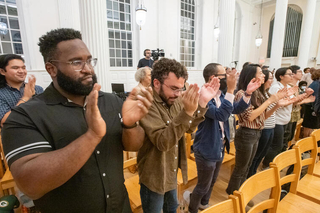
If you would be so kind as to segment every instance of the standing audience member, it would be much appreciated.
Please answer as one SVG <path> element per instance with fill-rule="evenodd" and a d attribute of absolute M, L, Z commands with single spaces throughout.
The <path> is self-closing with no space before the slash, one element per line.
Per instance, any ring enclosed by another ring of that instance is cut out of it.
<path fill-rule="evenodd" d="M 316 129 L 320 128 L 320 125 L 317 119 L 317 116 L 314 110 L 314 103 L 308 103 L 304 105 L 305 107 L 304 119 L 302 124 L 304 131 L 303 135 L 305 136 L 303 137 L 309 137 L 311 133 L 314 129 Z M 311 71 L 312 71 L 312 75 L 311 75 L 313 82 L 310 84 L 309 88 L 311 88 L 314 92 L 314 96 L 317 97 L 318 97 L 318 93 L 320 85 L 320 69 L 316 69 L 312 68 Z"/>
<path fill-rule="evenodd" d="M 312 72 L 310 68 L 308 67 L 304 69 L 304 73 L 302 78 L 301 81 L 305 81 L 307 82 L 307 86 L 309 86 L 313 81 L 311 77 Z"/>
<path fill-rule="evenodd" d="M 297 121 L 299 121 L 301 119 L 300 115 L 300 111 L 301 109 L 300 104 L 293 104 L 290 122 L 287 124 L 284 135 L 284 141 L 282 149 L 282 151 L 286 151 L 288 147 L 288 142 L 290 142 L 293 138 L 295 132 Z M 296 87 L 298 86 L 303 74 L 302 71 L 299 66 L 295 65 L 293 65 L 289 67 L 291 70 L 293 75 L 292 82 L 288 84 L 288 85 L 292 87 Z M 294 94 L 294 95 L 296 98 L 299 94 L 299 88 Z"/>
<path fill-rule="evenodd" d="M 205 120 L 199 124 L 196 134 L 193 146 L 197 168 L 198 180 L 197 184 L 191 195 L 189 191 L 185 192 L 183 197 L 189 203 L 189 212 L 193 213 L 197 213 L 199 206 L 202 210 L 209 207 L 209 201 L 214 184 L 218 176 L 224 155 L 225 146 L 228 152 L 230 147 L 230 138 L 229 123 L 228 119 L 231 113 L 237 114 L 245 110 L 250 104 L 250 97 L 245 96 L 237 102 L 233 102 L 234 98 L 234 92 L 236 85 L 236 70 L 234 70 L 230 73 L 226 73 L 225 69 L 220 64 L 214 63 L 209 63 L 204 69 L 203 74 L 205 82 L 209 83 L 214 77 L 218 77 L 220 80 L 226 80 L 226 85 L 220 84 L 220 90 L 213 99 L 209 101 L 208 106 L 209 108 L 205 115 Z M 260 86 L 259 82 L 253 83 L 253 82 L 248 85 L 246 92 L 250 94 Z M 221 92 L 227 89 L 225 96 L 223 92 Z"/>
<path fill-rule="evenodd" d="M 135 79 L 138 83 L 139 81 L 138 87 L 140 87 L 140 89 L 146 88 L 150 87 L 151 83 L 151 68 L 147 67 L 143 67 L 141 68 L 140 68 L 136 71 L 135 75 Z"/>
<path fill-rule="evenodd" d="M 8 54 L 0 56 L 0 114 L 1 128 L 11 112 L 12 108 L 26 102 L 31 99 L 33 95 L 39 94 L 43 92 L 43 88 L 35 84 L 37 79 L 32 75 L 28 77 L 28 83 L 25 83 L 27 72 L 24 60 L 21 56 L 13 54 Z"/>
<path fill-rule="evenodd" d="M 234 143 L 236 148 L 235 167 L 233 171 L 226 191 L 228 194 L 232 194 L 234 190 L 238 190 L 242 183 L 246 180 L 251 164 L 256 152 L 261 134 L 261 130 L 263 129 L 265 119 L 272 115 L 276 108 L 267 111 L 268 106 L 276 102 L 284 97 L 287 91 L 281 91 L 278 93 L 273 95 L 269 98 L 266 98 L 264 93 L 259 90 L 256 90 L 250 94 L 245 91 L 252 82 L 263 84 L 265 77 L 261 69 L 258 65 L 252 64 L 247 66 L 246 66 L 240 75 L 238 88 L 239 90 L 235 96 L 235 101 L 239 101 L 244 96 L 251 97 L 251 104 L 243 113 L 238 114 L 239 120 L 239 128 L 236 132 Z"/>
<path fill-rule="evenodd" d="M 257 151 L 254 157 L 248 173 L 248 178 L 255 174 L 256 174 L 257 169 L 265 155 L 266 155 L 268 149 L 273 139 L 274 134 L 275 120 L 275 113 L 272 113 L 269 118 L 266 119 L 264 123 L 264 127 L 262 131 L 261 132 L 261 136 L 259 140 Z M 271 95 L 268 91 L 271 86 L 273 81 L 273 77 L 271 72 L 268 70 L 264 70 L 262 71 L 265 76 L 263 87 L 258 88 L 260 89 L 261 93 L 264 93 L 266 98 L 269 98 Z M 269 106 L 267 110 L 270 110 L 275 107 L 276 103 L 274 103 Z M 263 89 L 265 91 L 261 91 Z"/>
<path fill-rule="evenodd" d="M 185 138 L 184 136 L 185 132 L 192 133 L 196 128 L 200 122 L 204 120 L 204 115 L 207 110 L 207 103 L 215 96 L 219 89 L 219 82 L 218 78 L 214 78 L 211 82 L 204 85 L 199 92 L 199 87 L 195 84 L 191 84 L 185 92 L 183 92 L 184 84 L 188 74 L 186 68 L 178 62 L 172 59 L 162 58 L 154 65 L 152 72 L 152 84 L 154 100 L 148 114 L 140 121 L 141 126 L 144 128 L 146 135 L 142 148 L 138 151 L 138 168 L 141 188 L 140 193 L 143 211 L 146 213 L 160 213 L 162 209 L 164 213 L 175 212 L 178 206 L 177 193 L 177 177 L 178 167 L 182 172 L 183 182 L 187 183 L 187 162 Z"/>
<path fill-rule="evenodd" d="M 292 87 L 288 85 L 293 82 L 293 74 L 291 69 L 287 67 L 283 68 L 279 68 L 276 72 L 275 75 L 277 82 L 273 84 L 269 90 L 269 94 L 276 94 L 280 90 L 287 88 L 288 92 L 286 101 L 286 105 L 283 106 L 277 110 L 275 114 L 276 118 L 276 125 L 274 129 L 274 137 L 270 147 L 263 161 L 263 167 L 268 167 L 273 158 L 281 152 L 286 142 L 284 139 L 284 133 L 286 129 L 287 124 L 290 122 L 292 109 L 292 105 L 299 102 L 308 96 L 305 94 L 299 95 L 295 97 L 293 95 L 298 89 L 298 87 Z"/>
<path fill-rule="evenodd" d="M 46 69 L 52 79 L 51 85 L 41 94 L 13 109 L 3 128 L 2 136 L 4 151 L 13 176 L 20 190 L 33 199 L 37 208 L 43 213 L 68 212 L 127 213 L 131 212 L 128 196 L 124 183 L 123 168 L 123 150 L 138 150 L 142 145 L 144 138 L 144 130 L 136 122 L 142 118 L 147 112 L 152 100 L 151 91 L 142 90 L 144 97 L 138 96 L 134 89 L 124 103 L 114 94 L 99 92 L 100 88 L 93 68 L 98 60 L 92 57 L 79 32 L 72 29 L 61 28 L 49 32 L 40 38 L 39 47 L 44 59 Z"/>
<path fill-rule="evenodd" d="M 152 68 L 154 62 L 151 58 L 151 50 L 149 49 L 145 49 L 144 51 L 144 55 L 145 57 L 139 60 L 137 68 L 140 69 L 138 68 L 144 67 L 148 67 Z"/>

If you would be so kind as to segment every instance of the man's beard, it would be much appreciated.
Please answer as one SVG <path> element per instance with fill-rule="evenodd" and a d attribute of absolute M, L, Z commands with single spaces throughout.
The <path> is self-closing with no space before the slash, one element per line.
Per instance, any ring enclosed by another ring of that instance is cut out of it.
<path fill-rule="evenodd" d="M 166 106 L 170 106 L 169 107 L 173 105 L 174 102 L 170 103 L 169 102 L 169 98 L 166 97 L 163 91 L 162 86 L 163 85 L 161 85 L 159 93 L 160 98 L 168 105 Z"/>
<path fill-rule="evenodd" d="M 58 69 L 57 76 L 57 81 L 60 87 L 66 92 L 70 94 L 75 95 L 87 96 L 92 90 L 95 83 L 97 83 L 97 79 L 96 74 L 93 74 L 92 77 L 92 82 L 87 85 L 82 84 L 82 82 L 83 78 L 78 78 L 80 79 L 75 80 L 70 77 L 66 75 Z"/>

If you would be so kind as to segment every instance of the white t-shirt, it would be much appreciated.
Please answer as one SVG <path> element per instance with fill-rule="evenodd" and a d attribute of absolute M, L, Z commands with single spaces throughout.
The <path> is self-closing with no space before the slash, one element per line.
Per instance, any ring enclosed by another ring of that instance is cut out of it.
<path fill-rule="evenodd" d="M 276 110 L 275 114 L 276 120 L 276 124 L 280 125 L 284 125 L 288 124 L 291 118 L 292 106 L 292 104 L 289 105 L 285 107 L 280 107 L 280 108 Z M 269 91 L 270 94 L 274 94 L 278 92 L 280 89 L 284 88 L 284 85 L 279 82 L 277 82 L 271 86 L 269 90 Z M 287 88 L 290 88 L 289 84 L 288 86 L 287 84 Z M 293 96 L 289 97 L 292 98 Z"/>

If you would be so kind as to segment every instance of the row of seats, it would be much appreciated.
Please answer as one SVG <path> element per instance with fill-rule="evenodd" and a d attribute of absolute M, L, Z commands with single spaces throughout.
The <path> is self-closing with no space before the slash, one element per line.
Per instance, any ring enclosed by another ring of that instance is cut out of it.
<path fill-rule="evenodd" d="M 320 212 L 320 161 L 316 163 L 317 157 L 320 152 L 320 147 L 317 146 L 317 143 L 320 139 L 320 130 L 315 130 L 311 135 L 311 137 L 305 138 L 297 142 L 293 148 L 282 153 L 277 156 L 270 165 L 270 169 L 265 170 L 254 175 L 244 182 L 240 188 L 231 195 L 228 200 L 217 204 L 202 212 L 205 213 L 211 213 L 215 212 L 226 213 L 245 213 L 247 204 L 258 194 L 266 190 L 270 189 L 270 197 L 255 205 L 247 212 L 251 213 L 261 212 L 264 210 L 274 213 L 290 213 L 313 213 Z M 291 183 L 289 193 L 286 194 L 284 198 L 280 199 L 281 190 L 281 186 L 288 183 Z M 280 171 L 294 164 L 294 169 L 292 174 L 282 176 Z M 308 172 L 301 178 L 301 171 L 303 166 L 308 166 Z M 309 151 L 310 157 L 306 159 L 301 159 L 302 154 Z"/>
<path fill-rule="evenodd" d="M 5 195 L 11 195 L 9 194 L 15 195 L 15 183 L 11 173 L 8 167 L 8 165 L 5 159 L 3 150 L 1 136 L 0 137 L 0 197 L 4 196 Z"/>
<path fill-rule="evenodd" d="M 191 134 L 185 133 L 186 145 L 186 152 L 188 167 L 188 183 L 183 185 L 183 180 L 181 171 L 182 170 L 178 169 L 177 180 L 177 191 L 178 199 L 183 209 L 183 194 L 185 190 L 192 186 L 196 185 L 198 180 L 197 175 L 197 170 L 194 153 L 192 153 L 191 148 L 194 141 L 193 136 L 196 131 Z M 139 178 L 138 174 L 133 176 L 125 179 L 125 184 L 127 188 L 129 196 L 131 207 L 133 212 L 140 211 L 141 207 L 140 190 Z M 223 164 L 230 167 L 230 176 L 235 164 L 235 150 L 234 143 L 232 140 L 230 143 L 230 152 L 224 154 Z M 126 152 L 125 155 L 128 160 L 124 160 L 124 169 L 128 169 L 136 166 L 137 162 L 136 157 L 129 159 L 129 156 Z"/>

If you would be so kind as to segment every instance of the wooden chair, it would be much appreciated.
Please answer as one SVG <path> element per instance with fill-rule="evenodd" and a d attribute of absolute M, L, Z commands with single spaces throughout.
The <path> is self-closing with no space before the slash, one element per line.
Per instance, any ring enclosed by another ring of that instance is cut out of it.
<path fill-rule="evenodd" d="M 314 130 L 311 134 L 311 138 L 312 136 L 317 143 L 320 139 L 320 129 L 316 129 L 318 130 Z M 319 161 L 315 164 L 314 168 L 313 175 L 319 177 L 320 177 L 320 161 Z M 317 149 L 318 154 L 319 156 L 320 151 L 320 147 L 319 145 Z"/>
<path fill-rule="evenodd" d="M 252 176 L 244 182 L 240 188 L 232 193 L 239 198 L 240 202 L 240 207 L 241 213 L 245 213 L 246 211 L 245 209 L 250 200 L 260 193 L 266 190 L 271 189 L 272 193 L 271 193 L 270 197 L 259 203 L 255 205 L 250 209 L 249 213 L 254 213 L 261 212 L 268 209 L 270 211 L 268 212 L 277 213 L 278 205 L 280 197 L 280 190 L 279 175 L 274 167 L 269 169 L 265 170 L 256 174 Z"/>
<path fill-rule="evenodd" d="M 132 212 L 136 212 L 141 210 L 139 209 L 142 209 L 140 194 L 140 189 L 139 178 L 138 174 L 137 174 L 133 176 L 125 179 L 125 185 L 127 189 L 131 206 Z M 135 157 L 124 161 L 124 169 L 129 168 L 136 165 L 137 163 L 137 158 Z"/>
<path fill-rule="evenodd" d="M 300 134 L 302 125 L 303 119 L 300 119 L 297 123 L 296 125 L 295 134 L 293 140 L 291 140 L 291 141 L 288 142 L 288 147 L 289 147 L 291 146 L 294 139 L 295 143 L 296 142 L 299 140 L 300 140 Z"/>
<path fill-rule="evenodd" d="M 187 184 L 184 184 L 183 181 L 181 169 L 178 169 L 177 180 L 177 188 L 178 200 L 181 204 L 183 200 L 183 194 L 185 190 L 191 186 L 196 185 L 197 183 L 198 178 L 197 173 L 197 169 L 195 161 L 193 160 L 192 161 L 191 150 L 191 145 L 192 145 L 194 140 L 192 139 L 191 134 L 187 133 L 185 133 L 186 143 L 186 150 L 188 169 L 188 180 Z M 193 154 L 193 159 L 194 159 L 194 155 Z"/>
<path fill-rule="evenodd" d="M 240 207 L 239 198 L 233 195 L 229 195 L 229 199 L 227 200 L 214 205 L 208 208 L 203 211 L 200 212 L 202 213 L 240 213 Z"/>
<path fill-rule="evenodd" d="M 274 158 L 273 162 L 269 164 L 271 168 L 275 168 L 277 172 L 279 177 L 280 177 L 280 171 L 292 165 L 294 166 L 294 170 L 292 174 L 286 175 L 280 178 L 280 183 L 280 187 L 285 184 L 290 183 L 290 191 L 286 195 L 280 202 L 278 206 L 278 212 L 291 212 L 289 213 L 300 212 L 307 213 L 315 212 L 315 209 L 320 209 L 320 205 L 317 204 L 309 200 L 297 195 L 297 190 L 299 182 L 301 171 L 301 157 L 299 149 L 296 145 L 294 148 L 281 153 Z"/>
<path fill-rule="evenodd" d="M 10 171 L 7 163 L 5 157 L 3 150 L 2 142 L 1 139 L 1 135 L 0 138 L 0 158 L 1 156 L 0 163 L 0 197 L 5 196 L 3 195 L 15 194 L 15 188 L 16 184 L 15 183 L 12 175 Z"/>
<path fill-rule="evenodd" d="M 299 183 L 297 189 L 297 194 L 307 199 L 317 203 L 320 204 L 320 177 L 314 176 L 313 173 L 315 165 L 315 163 L 317 155 L 317 141 L 313 139 L 315 138 L 313 137 L 309 137 L 302 139 L 295 144 L 299 147 L 300 155 L 305 152 L 309 151 L 311 152 L 310 157 L 311 158 L 303 159 L 302 162 L 302 166 L 308 166 L 308 171 L 306 175 L 302 178 L 299 181 Z"/>

